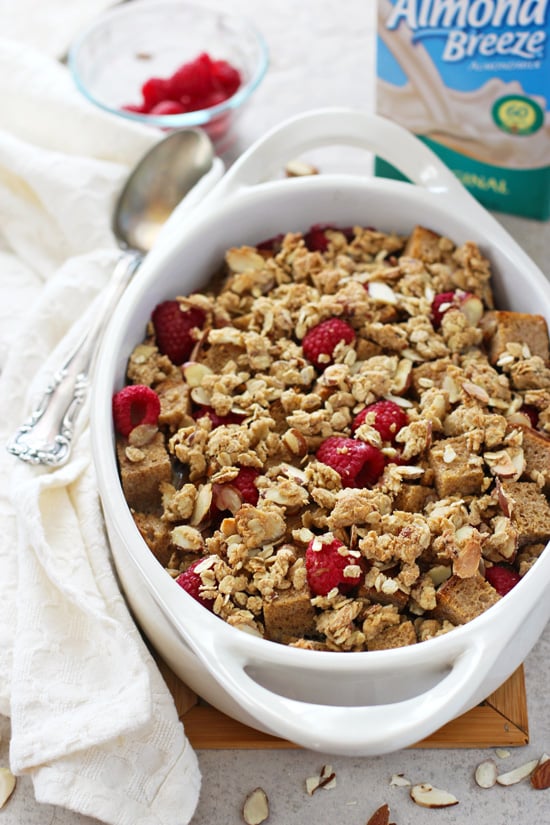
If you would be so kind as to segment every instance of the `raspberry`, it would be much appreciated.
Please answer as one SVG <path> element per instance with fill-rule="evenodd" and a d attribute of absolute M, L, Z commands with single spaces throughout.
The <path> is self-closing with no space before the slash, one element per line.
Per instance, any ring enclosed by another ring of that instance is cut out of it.
<path fill-rule="evenodd" d="M 483 303 L 477 295 L 458 289 L 458 290 L 441 293 L 435 296 L 432 302 L 431 308 L 433 325 L 435 329 L 439 328 L 444 314 L 451 308 L 460 310 L 467 320 L 470 325 L 475 326 L 479 323 L 484 311 Z"/>
<path fill-rule="evenodd" d="M 310 542 L 306 551 L 305 560 L 308 584 L 311 591 L 316 595 L 326 596 L 335 586 L 343 595 L 360 584 L 365 567 L 364 560 L 348 554 L 347 550 L 342 542 L 329 534 L 324 537 L 317 537 Z M 352 576 L 346 576 L 344 570 L 350 565 L 358 565 L 363 571 Z"/>
<path fill-rule="evenodd" d="M 529 419 L 531 427 L 535 429 L 537 428 L 539 417 L 539 413 L 537 408 L 532 405 L 523 404 L 520 408 L 519 412 L 525 415 Z"/>
<path fill-rule="evenodd" d="M 352 227 L 339 228 L 331 224 L 315 224 L 310 227 L 308 232 L 304 234 L 304 241 L 306 246 L 309 251 L 315 251 L 324 252 L 328 249 L 329 241 L 325 230 L 334 230 L 343 233 L 349 243 L 354 239 L 354 232 Z"/>
<path fill-rule="evenodd" d="M 157 305 L 152 314 L 152 319 L 155 331 L 156 342 L 160 352 L 168 356 L 174 364 L 181 365 L 189 355 L 195 343 L 194 339 L 191 335 L 191 330 L 204 324 L 205 314 L 201 309 L 194 307 L 182 311 L 177 300 L 168 300 Z"/>
<path fill-rule="evenodd" d="M 241 77 L 239 71 L 228 62 L 224 60 L 216 60 L 212 62 L 211 72 L 214 82 L 214 84 L 228 96 L 232 96 L 237 91 L 241 84 Z"/>
<path fill-rule="evenodd" d="M 341 478 L 344 487 L 370 487 L 374 485 L 384 470 L 386 461 L 384 455 L 379 449 L 361 441 L 341 436 L 330 436 L 319 447 L 316 454 L 317 459 L 337 471 Z"/>
<path fill-rule="evenodd" d="M 355 332 L 351 326 L 340 318 L 334 317 L 322 322 L 308 331 L 302 341 L 302 346 L 305 357 L 317 368 L 322 369 L 331 362 L 334 350 L 341 340 L 350 345 L 355 339 Z"/>
<path fill-rule="evenodd" d="M 178 99 L 183 96 L 188 96 L 192 98 L 199 104 L 194 108 L 202 108 L 202 100 L 210 93 L 215 90 L 214 85 L 212 60 L 206 52 L 202 52 L 193 60 L 185 63 L 176 70 L 168 80 L 169 88 L 173 98 Z"/>
<path fill-rule="evenodd" d="M 142 85 L 141 90 L 143 101 L 143 108 L 145 112 L 149 112 L 153 106 L 170 97 L 169 92 L 169 85 L 166 79 L 158 77 L 151 77 Z"/>
<path fill-rule="evenodd" d="M 161 407 L 159 397 L 150 387 L 143 385 L 130 385 L 125 387 L 113 396 L 112 404 L 114 424 L 118 433 L 127 437 L 134 428 L 139 425 L 157 425 Z"/>
<path fill-rule="evenodd" d="M 190 595 L 201 604 L 210 610 L 213 609 L 214 600 L 204 598 L 201 594 L 201 590 L 202 582 L 199 573 L 195 572 L 195 568 L 205 559 L 199 558 L 190 564 L 188 568 L 175 579 L 176 583 Z"/>
<path fill-rule="evenodd" d="M 241 467 L 237 476 L 230 482 L 239 492 L 244 503 L 256 505 L 259 497 L 259 492 L 254 482 L 259 475 L 259 472 L 253 468 L 247 467 Z"/>
<path fill-rule="evenodd" d="M 125 111 L 143 114 L 148 112 L 143 105 L 131 104 L 127 104 L 120 107 L 124 111 Z"/>
<path fill-rule="evenodd" d="M 318 224 L 319 225 L 313 225 L 304 236 L 304 241 L 306 246 L 309 251 L 314 251 L 325 252 L 328 248 L 328 240 L 325 232 L 326 226 Z"/>
<path fill-rule="evenodd" d="M 185 110 L 183 106 L 179 102 L 168 99 L 161 101 L 153 106 L 149 111 L 149 114 L 156 115 L 170 115 L 183 113 Z"/>
<path fill-rule="evenodd" d="M 216 484 L 213 485 L 213 502 L 211 508 L 211 517 L 215 518 L 224 511 L 228 510 L 235 514 L 240 508 L 244 504 L 256 505 L 259 497 L 259 492 L 255 484 L 255 479 L 259 476 L 259 472 L 252 468 L 244 467 L 239 469 L 237 476 L 229 482 Z"/>
<path fill-rule="evenodd" d="M 432 300 L 431 309 L 433 323 L 435 328 L 440 328 L 442 318 L 446 311 L 454 305 L 455 292 L 453 291 L 446 292 L 437 294 Z"/>
<path fill-rule="evenodd" d="M 485 572 L 485 578 L 501 596 L 506 595 L 520 580 L 518 573 L 508 566 L 500 565 L 493 565 L 492 567 L 488 567 Z"/>
<path fill-rule="evenodd" d="M 380 400 L 365 407 L 355 418 L 352 423 L 352 431 L 355 432 L 357 428 L 363 424 L 368 416 L 373 417 L 372 424 L 373 428 L 377 430 L 383 440 L 394 443 L 397 432 L 408 423 L 408 418 L 405 412 L 399 405 L 392 401 L 386 400 Z"/>
<path fill-rule="evenodd" d="M 141 88 L 142 104 L 138 105 L 128 104 L 120 107 L 124 110 L 149 114 L 169 115 L 209 108 L 219 104 L 236 93 L 242 81 L 239 71 L 226 60 L 213 60 L 207 52 L 202 52 L 196 58 L 183 64 L 169 77 L 152 77 L 145 81 Z"/>
<path fill-rule="evenodd" d="M 233 412 L 223 416 L 217 415 L 212 407 L 202 406 L 194 413 L 193 417 L 197 420 L 205 416 L 209 417 L 212 423 L 212 429 L 222 425 L 236 424 L 240 424 L 245 416 Z"/>
<path fill-rule="evenodd" d="M 227 99 L 227 95 L 221 91 L 212 91 L 201 100 L 200 108 L 210 108 L 218 105 Z"/>
<path fill-rule="evenodd" d="M 280 251 L 284 237 L 284 234 L 281 233 L 276 235 L 269 238 L 263 240 L 257 244 L 256 243 L 256 247 L 259 251 L 263 251 L 272 252 L 273 254 L 277 254 Z"/>

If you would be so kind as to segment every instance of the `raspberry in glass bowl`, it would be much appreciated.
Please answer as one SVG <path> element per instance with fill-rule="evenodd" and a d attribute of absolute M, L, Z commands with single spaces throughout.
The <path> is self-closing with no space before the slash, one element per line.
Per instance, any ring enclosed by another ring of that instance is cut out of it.
<path fill-rule="evenodd" d="M 268 63 L 267 49 L 261 34 L 245 19 L 231 13 L 216 11 L 173 0 L 137 0 L 114 8 L 100 16 L 74 41 L 69 54 L 69 66 L 77 87 L 90 102 L 109 112 L 143 124 L 168 129 L 203 127 L 218 151 L 224 151 L 231 141 L 236 117 L 264 77 Z"/>

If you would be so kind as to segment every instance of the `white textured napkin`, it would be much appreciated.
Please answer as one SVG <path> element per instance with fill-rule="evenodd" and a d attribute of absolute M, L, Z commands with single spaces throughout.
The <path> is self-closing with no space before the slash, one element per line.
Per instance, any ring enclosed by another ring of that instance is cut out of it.
<path fill-rule="evenodd" d="M 114 4 L 118 0 L 0 0 L 0 18 L 2 22 L 2 36 L 27 44 L 48 55 L 60 58 L 66 53 L 75 33 L 86 26 L 97 13 Z"/>
<path fill-rule="evenodd" d="M 119 255 L 110 227 L 113 204 L 130 167 L 159 137 L 159 133 L 119 121 L 90 107 L 76 92 L 66 69 L 48 56 L 18 42 L 0 39 L 0 364 L 0 713 L 11 716 L 12 732 L 10 759 L 14 774 L 30 773 L 38 801 L 63 806 L 116 825 L 183 825 L 192 818 L 200 788 L 199 768 L 169 693 L 128 612 L 112 569 L 98 501 L 85 409 L 79 420 L 80 433 L 69 464 L 56 470 L 28 466 L 8 454 L 4 446 L 79 333 L 82 319 L 95 308 Z"/>

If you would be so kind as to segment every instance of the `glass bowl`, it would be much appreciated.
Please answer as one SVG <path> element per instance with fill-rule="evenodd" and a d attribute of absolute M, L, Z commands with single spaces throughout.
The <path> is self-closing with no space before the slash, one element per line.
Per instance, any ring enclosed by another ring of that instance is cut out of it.
<path fill-rule="evenodd" d="M 77 87 L 88 100 L 105 110 L 130 120 L 165 129 L 176 129 L 194 126 L 203 127 L 217 148 L 231 136 L 236 116 L 263 79 L 268 65 L 268 51 L 263 37 L 248 20 L 233 14 L 200 7 L 177 0 L 132 0 L 102 15 L 73 42 L 69 53 L 68 64 Z M 129 105 L 139 106 L 142 101 L 141 86 L 151 78 L 168 78 L 184 64 L 195 60 L 203 52 L 215 60 L 227 61 L 240 72 L 241 84 L 235 93 L 218 104 L 206 108 L 174 114 L 149 114 L 122 108 Z"/>

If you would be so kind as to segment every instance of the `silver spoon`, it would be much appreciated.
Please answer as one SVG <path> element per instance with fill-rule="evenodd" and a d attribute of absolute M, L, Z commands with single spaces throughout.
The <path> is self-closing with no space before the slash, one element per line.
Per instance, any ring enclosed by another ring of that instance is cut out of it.
<path fill-rule="evenodd" d="M 117 200 L 113 218 L 113 231 L 123 251 L 114 271 L 97 316 L 78 342 L 61 367 L 57 370 L 29 418 L 15 433 L 6 449 L 27 463 L 60 466 L 69 458 L 78 413 L 87 395 L 95 352 L 103 330 L 128 282 L 139 266 L 145 254 L 151 249 L 162 226 L 181 200 L 213 166 L 214 156 L 212 145 L 205 133 L 197 129 L 187 129 L 173 132 L 152 147 L 130 174 Z"/>

